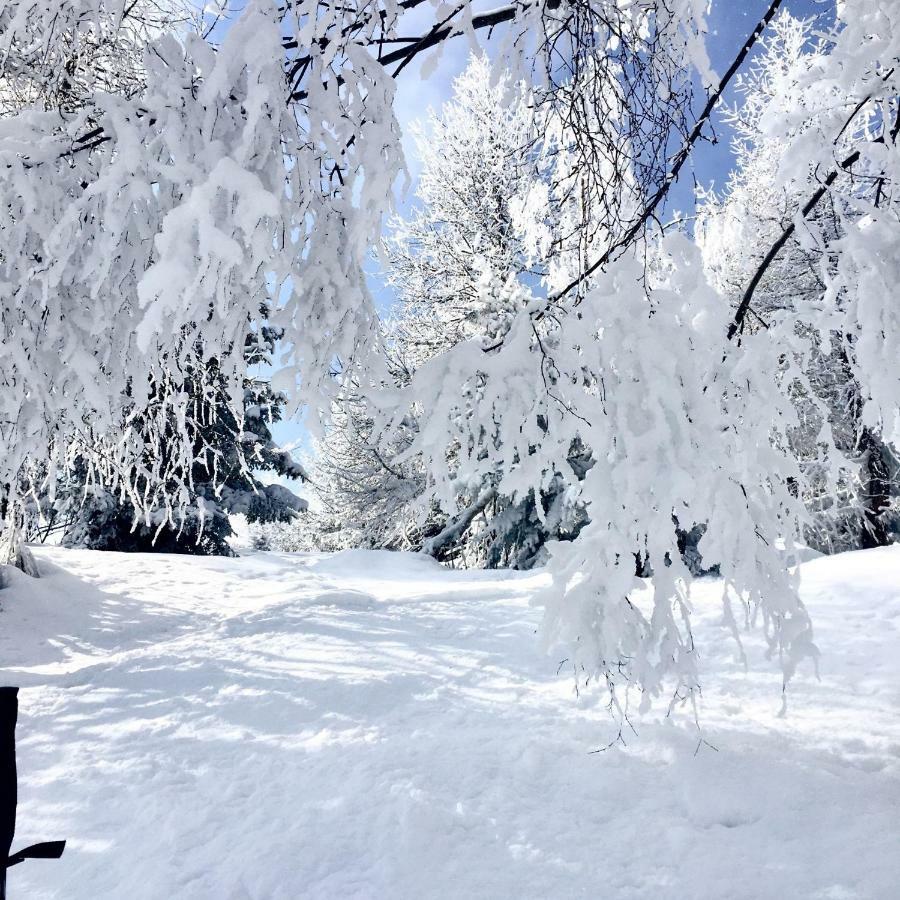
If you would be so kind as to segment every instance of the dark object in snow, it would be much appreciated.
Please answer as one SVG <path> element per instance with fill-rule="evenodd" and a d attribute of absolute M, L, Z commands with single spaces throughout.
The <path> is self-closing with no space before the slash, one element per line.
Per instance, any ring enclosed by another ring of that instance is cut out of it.
<path fill-rule="evenodd" d="M 56 859 L 62 855 L 66 841 L 53 841 L 36 844 L 10 855 L 10 850 L 15 831 L 17 796 L 17 778 L 15 748 L 15 732 L 18 708 L 18 687 L 0 687 L 0 900 L 6 900 L 6 875 L 7 869 L 29 858 Z"/>
<path fill-rule="evenodd" d="M 15 814 L 17 802 L 17 780 L 15 754 L 15 727 L 17 716 L 17 688 L 3 686 L 0 690 L 0 858 L 3 862 L 0 872 L 0 900 L 6 900 L 6 863 L 15 831 Z"/>

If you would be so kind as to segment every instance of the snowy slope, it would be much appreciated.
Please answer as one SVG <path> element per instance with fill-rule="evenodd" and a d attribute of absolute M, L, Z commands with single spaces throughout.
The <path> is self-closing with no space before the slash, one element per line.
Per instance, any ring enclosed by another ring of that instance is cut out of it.
<path fill-rule="evenodd" d="M 358 552 L 327 556 L 255 554 L 237 560 L 91 553 L 40 547 L 41 581 L 18 577 L 0 597 L 0 683 L 22 684 L 19 735 L 20 796 L 17 847 L 38 839 L 69 838 L 67 854 L 59 862 L 29 862 L 10 871 L 10 898 L 235 900 L 239 898 L 900 898 L 900 551 L 899 547 L 811 561 L 803 566 L 804 592 L 818 629 L 821 681 L 805 668 L 791 688 L 789 715 L 779 719 L 780 679 L 756 637 L 746 639 L 751 668 L 745 673 L 719 620 L 717 582 L 704 583 L 697 595 L 705 687 L 702 744 L 689 714 L 666 723 L 661 709 L 635 723 L 640 734 L 604 753 L 590 753 L 616 734 L 595 690 L 574 697 L 570 678 L 539 652 L 533 634 L 540 614 L 527 603 L 545 575 L 446 571 L 421 557 Z"/>

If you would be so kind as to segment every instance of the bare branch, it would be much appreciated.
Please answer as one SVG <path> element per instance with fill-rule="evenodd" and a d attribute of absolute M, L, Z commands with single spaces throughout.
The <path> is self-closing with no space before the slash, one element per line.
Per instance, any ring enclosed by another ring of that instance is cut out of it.
<path fill-rule="evenodd" d="M 745 42 L 716 88 L 709 96 L 703 110 L 683 145 L 674 158 L 670 171 L 640 215 L 620 239 L 616 241 L 596 260 L 552 298 L 550 302 L 557 302 L 583 283 L 596 271 L 609 263 L 616 251 L 628 247 L 643 229 L 678 178 L 680 172 L 691 153 L 721 96 L 782 4 L 783 0 L 772 0 L 766 12 Z"/>

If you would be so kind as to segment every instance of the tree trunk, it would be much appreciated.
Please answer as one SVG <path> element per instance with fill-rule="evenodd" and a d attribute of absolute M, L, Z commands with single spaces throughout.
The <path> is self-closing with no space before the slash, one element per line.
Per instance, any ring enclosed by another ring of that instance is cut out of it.
<path fill-rule="evenodd" d="M 24 532 L 21 512 L 12 505 L 11 514 L 2 523 L 2 531 L 0 531 L 0 588 L 6 587 L 6 580 L 3 576 L 3 569 L 7 566 L 12 566 L 19 569 L 31 577 L 39 577 L 39 570 L 33 555 L 24 542 Z"/>

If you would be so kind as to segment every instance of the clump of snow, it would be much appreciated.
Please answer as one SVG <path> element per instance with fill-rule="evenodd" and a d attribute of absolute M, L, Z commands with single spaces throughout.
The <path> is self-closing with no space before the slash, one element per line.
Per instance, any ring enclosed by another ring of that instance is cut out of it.
<path fill-rule="evenodd" d="M 548 581 L 545 573 L 455 572 L 420 556 L 357 550 L 334 555 L 251 553 L 238 559 L 104 553 L 43 547 L 34 552 L 44 576 L 35 581 L 14 570 L 0 600 L 0 682 L 21 685 L 18 739 L 20 800 L 16 847 L 50 837 L 70 840 L 62 861 L 20 865 L 9 872 L 11 897 L 232 900 L 236 898 L 528 898 L 602 896 L 621 898 L 891 897 L 900 878 L 900 693 L 900 547 L 816 559 L 801 566 L 801 595 L 816 621 L 821 681 L 803 672 L 792 681 L 789 715 L 779 719 L 781 677 L 755 632 L 744 637 L 750 667 L 743 669 L 720 613 L 721 582 L 703 579 L 693 588 L 704 683 L 701 733 L 690 716 L 646 715 L 604 753 L 619 729 L 607 716 L 603 691 L 572 691 L 571 673 L 537 651 L 538 612 L 528 602 Z"/>
<path fill-rule="evenodd" d="M 232 534 L 227 541 L 230 547 L 239 554 L 252 548 L 251 526 L 244 513 L 235 513 L 229 515 L 229 522 L 232 530 Z"/>

